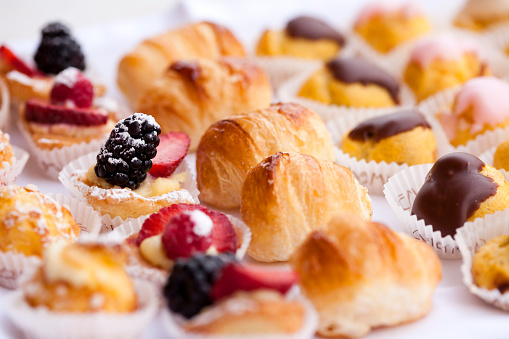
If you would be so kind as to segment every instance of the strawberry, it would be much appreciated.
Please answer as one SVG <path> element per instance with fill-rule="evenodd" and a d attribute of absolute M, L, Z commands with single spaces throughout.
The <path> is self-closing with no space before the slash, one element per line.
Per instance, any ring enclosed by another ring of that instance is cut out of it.
<path fill-rule="evenodd" d="M 295 272 L 288 270 L 276 270 L 273 268 L 264 267 L 259 265 L 254 265 L 235 263 L 231 263 L 223 268 L 219 276 L 212 287 L 211 295 L 214 300 L 220 299 L 230 295 L 237 291 L 250 291 L 262 288 L 276 290 L 284 294 L 298 281 L 298 277 Z"/>
<path fill-rule="evenodd" d="M 88 108 L 92 106 L 94 95 L 94 89 L 92 83 L 77 68 L 69 67 L 61 72 L 55 77 L 53 86 L 50 94 L 51 102 L 54 104 L 58 104 L 62 105 L 69 101 L 73 102 L 76 107 L 84 108 Z"/>
<path fill-rule="evenodd" d="M 216 211 L 208 210 L 207 215 L 213 220 L 214 226 L 212 233 L 212 243 L 213 245 L 219 253 L 223 253 L 228 252 L 235 253 L 237 249 L 237 238 L 235 230 L 225 214 Z"/>
<path fill-rule="evenodd" d="M 44 76 L 44 73 L 32 68 L 26 64 L 23 60 L 14 54 L 14 52 L 4 45 L 0 46 L 0 61 L 5 64 L 8 69 L 13 69 L 30 77 L 39 76 Z"/>
<path fill-rule="evenodd" d="M 107 124 L 108 116 L 96 110 L 81 108 L 74 108 L 62 106 L 51 105 L 39 99 L 31 99 L 26 103 L 25 110 L 25 117 L 27 121 L 45 124 L 59 124 L 61 123 L 84 126 L 90 126 Z"/>
<path fill-rule="evenodd" d="M 152 167 L 149 173 L 155 177 L 167 177 L 171 175 L 187 154 L 190 143 L 190 139 L 187 134 L 179 132 L 172 132 L 159 136 L 161 142 L 157 148 L 157 155 L 152 160 Z"/>

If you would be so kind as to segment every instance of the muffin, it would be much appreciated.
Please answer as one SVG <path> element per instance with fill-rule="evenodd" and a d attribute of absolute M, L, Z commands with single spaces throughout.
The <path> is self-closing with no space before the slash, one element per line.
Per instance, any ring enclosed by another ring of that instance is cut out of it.
<path fill-rule="evenodd" d="M 337 58 L 328 62 L 322 67 L 312 74 L 305 82 L 299 91 L 298 96 L 318 101 L 327 104 L 343 105 L 350 107 L 390 107 L 399 104 L 399 84 L 393 77 L 381 70 L 359 59 L 345 58 Z"/>
<path fill-rule="evenodd" d="M 451 112 L 439 114 L 438 118 L 450 142 L 454 146 L 463 145 L 477 136 L 487 131 L 500 127 L 505 127 L 509 126 L 509 84 L 505 81 L 492 77 L 479 77 L 467 81 L 456 94 Z"/>
<path fill-rule="evenodd" d="M 472 154 L 458 152 L 446 155 L 439 159 L 430 170 L 423 185 L 417 194 L 411 210 L 412 214 L 425 221 L 426 225 L 432 225 L 434 231 L 440 231 L 443 238 L 448 235 L 454 236 L 457 228 L 462 226 L 465 222 L 470 221 L 509 207 L 509 184 L 501 173 L 491 166 L 486 164 Z"/>
<path fill-rule="evenodd" d="M 490 240 L 477 251 L 473 259 L 472 270 L 473 277 L 477 286 L 490 290 L 497 289 L 502 293 L 504 293 L 509 290 L 509 235 L 501 235 Z"/>
<path fill-rule="evenodd" d="M 454 20 L 454 24 L 459 27 L 465 28 L 476 31 L 484 30 L 498 24 L 503 24 L 509 22 L 509 2 L 504 0 L 468 0 L 463 7 Z"/>
<path fill-rule="evenodd" d="M 442 35 L 426 39 L 418 43 L 413 50 L 408 63 L 404 71 L 404 80 L 415 94 L 417 100 L 420 101 L 429 96 L 441 90 L 461 84 L 474 77 L 490 74 L 490 69 L 486 62 L 480 54 L 478 46 L 471 41 L 463 40 L 451 35 Z"/>
<path fill-rule="evenodd" d="M 354 25 L 354 31 L 358 34 L 374 49 L 382 53 L 386 53 L 400 44 L 424 35 L 430 32 L 432 28 L 428 18 L 418 4 L 413 2 L 398 3 L 396 2 L 380 1 L 369 4 L 362 9 Z"/>
<path fill-rule="evenodd" d="M 256 49 L 256 54 L 260 56 L 288 56 L 309 59 L 315 59 L 326 60 L 330 59 L 340 52 L 345 42 L 344 37 L 333 28 L 326 23 L 316 18 L 307 16 L 300 16 L 289 21 L 284 30 L 266 30 L 259 39 Z"/>
<path fill-rule="evenodd" d="M 430 126 L 422 114 L 415 110 L 410 110 L 390 114 L 370 119 L 365 121 L 358 125 L 343 137 L 340 147 L 342 151 L 359 160 L 363 159 L 367 162 L 373 161 L 377 162 L 381 162 L 414 165 L 418 164 L 435 162 L 437 155 L 437 147 L 435 138 Z"/>

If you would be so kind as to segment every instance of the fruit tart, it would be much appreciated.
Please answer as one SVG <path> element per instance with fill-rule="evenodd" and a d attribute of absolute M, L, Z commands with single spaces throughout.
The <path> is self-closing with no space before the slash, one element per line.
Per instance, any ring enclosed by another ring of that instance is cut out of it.
<path fill-rule="evenodd" d="M 159 136 L 161 129 L 152 116 L 141 113 L 136 113 L 131 116 L 119 121 L 112 130 L 108 139 L 102 146 L 98 154 L 91 153 L 76 160 L 67 165 L 60 174 L 59 178 L 72 195 L 89 203 L 96 210 L 102 214 L 105 227 L 115 227 L 128 218 L 136 218 L 156 212 L 163 207 L 178 203 L 195 204 L 192 194 L 197 195 L 194 180 L 188 170 L 186 162 L 183 162 L 189 148 L 190 140 L 185 133 L 170 133 Z"/>
<path fill-rule="evenodd" d="M 168 303 L 168 310 L 164 314 L 164 325 L 170 337 L 187 338 L 232 338 L 254 337 L 273 338 L 308 338 L 313 335 L 317 324 L 317 318 L 315 312 L 303 298 L 292 293 L 291 288 L 299 279 L 292 270 L 271 268 L 255 265 L 242 264 L 236 261 L 234 257 L 226 255 L 213 256 L 202 254 L 197 254 L 189 259 L 178 259 L 163 291 Z"/>
<path fill-rule="evenodd" d="M 121 246 L 101 243 L 78 243 L 74 244 L 56 243 L 45 250 L 42 265 L 31 275 L 27 277 L 20 291 L 12 295 L 9 305 L 9 315 L 14 324 L 30 337 L 45 338 L 103 338 L 122 337 L 137 338 L 154 315 L 157 309 L 157 302 L 153 288 L 144 284 L 138 285 L 133 282 L 124 269 L 126 256 L 123 252 Z"/>

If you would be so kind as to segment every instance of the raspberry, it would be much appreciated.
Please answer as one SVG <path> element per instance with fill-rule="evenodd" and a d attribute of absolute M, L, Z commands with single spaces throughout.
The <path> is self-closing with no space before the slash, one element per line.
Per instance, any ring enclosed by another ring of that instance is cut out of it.
<path fill-rule="evenodd" d="M 35 54 L 34 59 L 37 65 L 38 69 L 46 73 L 52 74 L 56 74 L 69 67 L 75 67 L 81 70 L 85 70 L 85 59 L 80 46 L 76 40 L 71 36 L 68 28 L 61 24 L 53 23 L 45 27 L 42 31 L 42 39 Z"/>
<path fill-rule="evenodd" d="M 112 131 L 106 143 L 102 146 L 97 158 L 97 163 L 94 169 L 97 176 L 104 179 L 110 184 L 135 189 L 146 179 L 147 173 L 152 167 L 151 159 L 154 158 L 157 152 L 156 148 L 159 144 L 159 135 L 161 131 L 160 127 L 151 116 L 141 113 L 136 113 L 131 116 L 118 122 Z"/>
<path fill-rule="evenodd" d="M 190 318 L 198 313 L 204 307 L 212 304 L 213 300 L 211 296 L 211 288 L 225 264 L 237 261 L 234 256 L 226 255 L 212 256 L 199 253 L 188 259 L 178 259 L 175 264 L 172 272 L 164 288 L 163 292 L 168 301 L 168 305 L 171 310 L 182 315 L 187 318 Z"/>
<path fill-rule="evenodd" d="M 75 106 L 81 108 L 88 108 L 92 106 L 94 94 L 94 89 L 92 83 L 76 68 L 70 67 L 59 73 L 55 78 L 53 86 L 50 94 L 51 102 L 54 104 L 63 104 L 68 100 L 74 103 Z"/>

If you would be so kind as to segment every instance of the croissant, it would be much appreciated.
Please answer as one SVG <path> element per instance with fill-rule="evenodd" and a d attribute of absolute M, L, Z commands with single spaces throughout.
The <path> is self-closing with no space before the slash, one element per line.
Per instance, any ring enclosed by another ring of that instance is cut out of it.
<path fill-rule="evenodd" d="M 362 219 L 370 220 L 372 215 L 371 200 L 367 193 L 367 189 L 361 186 L 354 177 L 350 170 L 329 160 L 319 160 L 311 156 L 297 153 L 284 153 L 280 152 L 265 159 L 248 173 L 242 189 L 241 204 L 242 219 L 251 228 L 252 238 L 248 251 L 249 255 L 257 260 L 269 262 L 287 260 L 294 251 L 302 242 L 310 232 L 325 225 L 336 212 L 341 211 L 358 214 Z"/>
<path fill-rule="evenodd" d="M 172 61 L 199 58 L 199 57 L 215 59 L 221 56 L 246 56 L 241 44 L 228 29 L 220 25 L 208 22 L 202 22 L 175 29 L 144 41 L 133 50 L 122 58 L 118 66 L 117 83 L 131 105 L 135 104 L 138 96 L 143 93 L 146 88 L 152 84 L 153 80 L 162 74 Z"/>
<path fill-rule="evenodd" d="M 324 123 L 316 113 L 301 105 L 278 103 L 267 108 L 233 116 L 212 125 L 203 136 L 198 147 L 196 164 L 198 188 L 200 192 L 200 200 L 219 208 L 238 208 L 240 204 L 240 198 L 242 186 L 248 171 L 266 157 L 281 151 L 287 151 L 298 152 L 312 155 L 318 158 L 332 160 L 334 156 L 333 144 Z"/>
<path fill-rule="evenodd" d="M 406 235 L 395 232 L 381 224 L 363 220 L 358 215 L 344 214 L 335 215 L 325 228 L 312 232 L 291 258 L 292 265 L 299 274 L 301 291 L 314 305 L 319 314 L 318 334 L 329 337 L 356 337 L 366 335 L 373 327 L 391 326 L 416 320 L 426 315 L 430 311 L 432 294 L 441 278 L 441 267 L 439 259 L 430 246 Z"/>
<path fill-rule="evenodd" d="M 180 61 L 174 62 L 163 76 L 154 81 L 152 85 L 142 94 L 135 110 L 153 115 L 160 125 L 163 133 L 174 131 L 185 132 L 191 137 L 191 150 L 195 150 L 201 137 L 210 125 L 233 114 L 266 107 L 270 104 L 272 93 L 269 80 L 264 71 L 253 62 L 245 59 L 225 57 L 217 60 L 199 59 L 192 61 Z"/>

